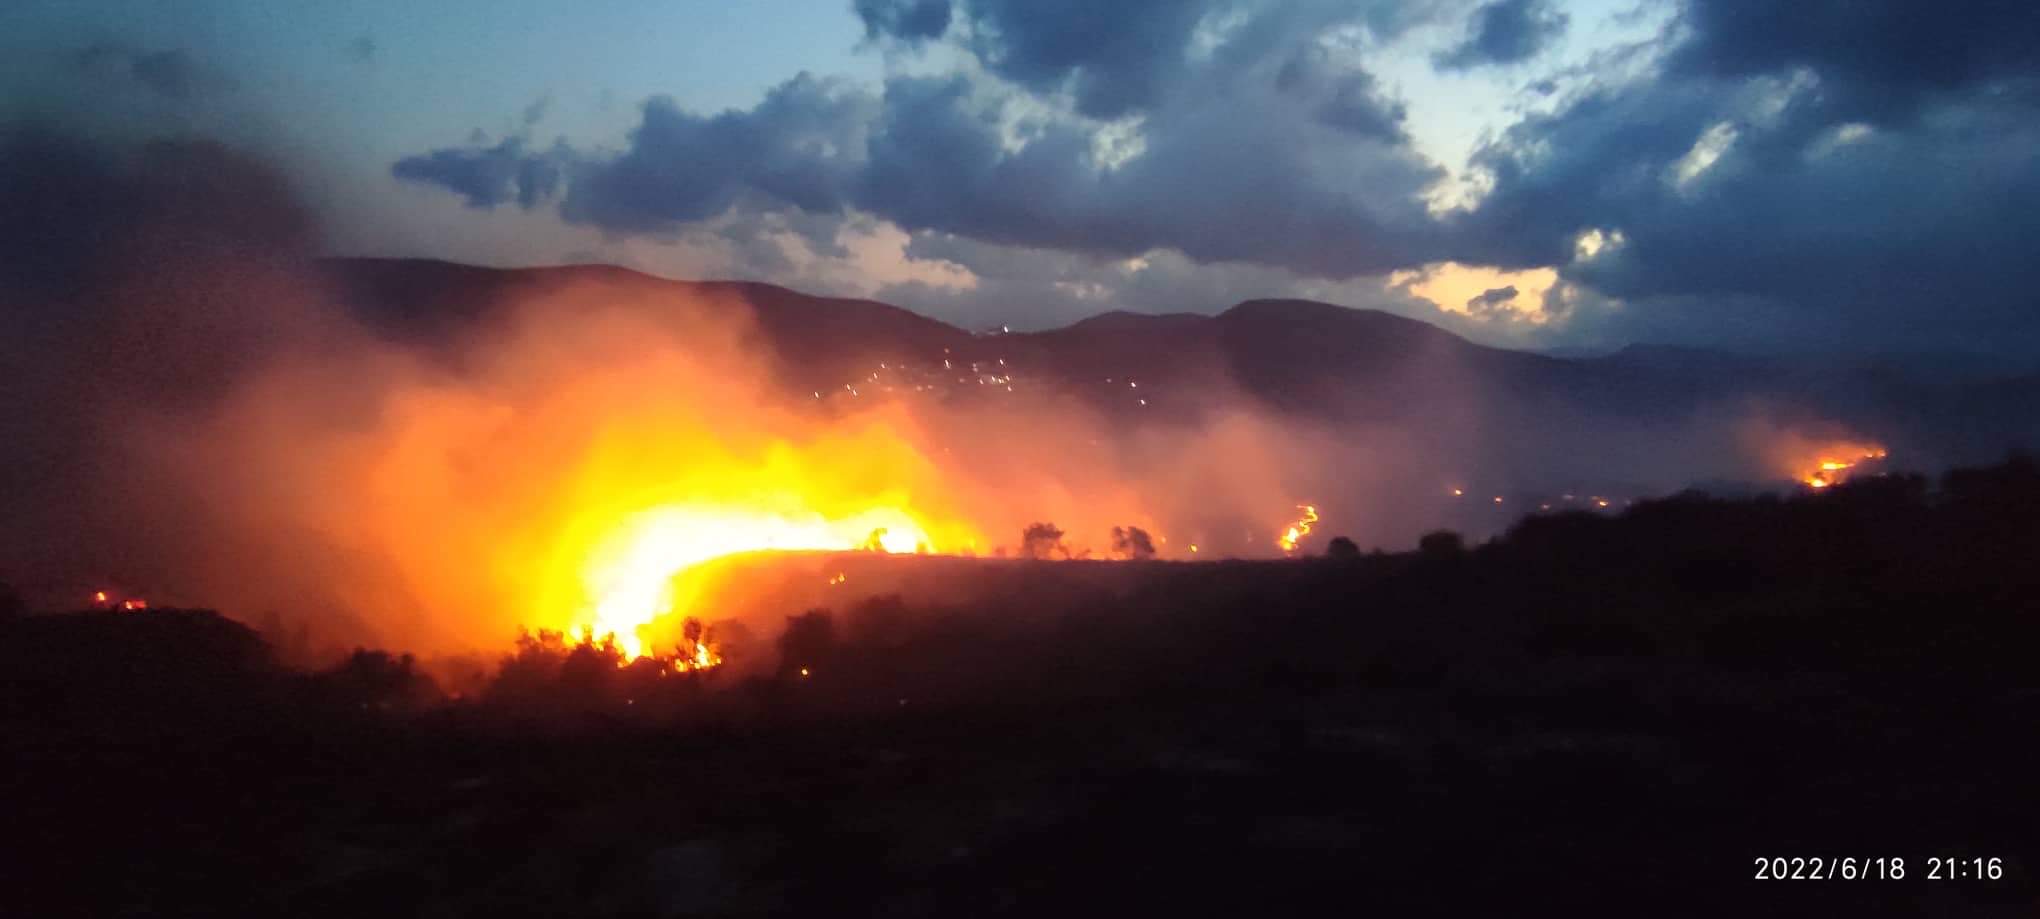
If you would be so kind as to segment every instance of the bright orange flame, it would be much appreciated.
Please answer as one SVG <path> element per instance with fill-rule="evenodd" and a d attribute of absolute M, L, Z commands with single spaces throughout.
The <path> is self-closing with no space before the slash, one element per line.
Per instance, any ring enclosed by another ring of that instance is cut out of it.
<path fill-rule="evenodd" d="M 1886 450 L 1877 446 L 1843 445 L 1835 449 L 1834 453 L 1820 459 L 1814 467 L 1799 476 L 1800 481 L 1811 489 L 1821 490 L 1844 481 L 1861 462 L 1884 459 L 1888 455 Z M 1853 456 L 1853 459 L 1833 459 L 1834 454 Z"/>
<path fill-rule="evenodd" d="M 1277 541 L 1278 546 L 1286 553 L 1294 551 L 1302 538 L 1311 532 L 1312 527 L 1320 518 L 1314 505 L 1298 505 L 1299 509 L 1304 512 L 1299 519 L 1287 527 Z"/>
<path fill-rule="evenodd" d="M 740 552 L 771 550 L 847 551 L 873 546 L 889 553 L 913 552 L 919 544 L 934 544 L 924 528 L 908 512 L 895 508 L 878 508 L 831 520 L 818 514 L 681 503 L 654 507 L 617 520 L 588 550 L 578 570 L 578 593 L 582 600 L 577 623 L 599 635 L 614 634 L 626 657 L 634 659 L 645 652 L 643 629 L 662 616 L 690 611 L 701 598 L 684 595 L 675 581 L 677 574 L 708 560 Z M 702 665 L 699 649 L 694 666 Z"/>
<path fill-rule="evenodd" d="M 97 591 L 94 595 L 94 601 L 97 603 L 104 604 L 108 602 L 108 594 L 104 591 Z"/>

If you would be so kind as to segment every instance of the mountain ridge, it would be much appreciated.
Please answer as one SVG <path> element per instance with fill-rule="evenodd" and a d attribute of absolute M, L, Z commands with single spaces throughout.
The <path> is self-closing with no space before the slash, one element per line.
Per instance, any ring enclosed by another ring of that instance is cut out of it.
<path fill-rule="evenodd" d="M 508 298 L 569 290 L 698 309 L 701 295 L 742 300 L 778 364 L 775 373 L 790 391 L 834 392 L 869 379 L 874 371 L 913 364 L 923 383 L 955 392 L 1059 389 L 1127 422 L 1190 420 L 1249 400 L 1279 414 L 1347 428 L 1386 424 L 1420 438 L 1522 441 L 1558 465 L 1579 462 L 1567 431 L 1672 431 L 1686 420 L 1764 414 L 1787 424 L 1835 425 L 1921 457 L 1922 464 L 1991 460 L 2040 437 L 2028 407 L 2040 399 L 2040 374 L 1958 383 L 1915 380 L 1870 361 L 1859 366 L 1746 355 L 1687 346 L 1636 345 L 1598 356 L 1567 357 L 1484 345 L 1425 321 L 1382 311 L 1293 298 L 1250 298 L 1216 314 L 1105 312 L 1050 330 L 979 334 L 880 300 L 819 296 L 764 282 L 674 280 L 608 264 L 495 269 L 425 259 L 334 258 L 320 261 L 332 290 L 387 335 L 451 342 Z"/>

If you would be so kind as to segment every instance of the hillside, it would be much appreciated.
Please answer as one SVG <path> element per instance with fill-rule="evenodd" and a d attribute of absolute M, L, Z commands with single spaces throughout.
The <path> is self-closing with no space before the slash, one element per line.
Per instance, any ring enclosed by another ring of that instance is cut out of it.
<path fill-rule="evenodd" d="M 705 301 L 719 311 L 744 303 L 787 391 L 833 392 L 864 383 L 968 399 L 985 392 L 1071 395 L 1130 424 L 1197 421 L 1213 412 L 1246 407 L 1347 429 L 1386 425 L 1425 449 L 1457 455 L 1507 453 L 1490 464 L 1526 487 L 1615 473 L 1582 457 L 1637 454 L 1634 437 L 1701 451 L 1715 434 L 1691 435 L 1688 428 L 1760 412 L 1785 424 L 1838 425 L 1865 439 L 1887 444 L 1922 468 L 1985 460 L 2040 439 L 2040 425 L 2026 408 L 2040 399 L 2040 376 L 1958 381 L 1927 380 L 1880 362 L 1796 361 L 1679 347 L 1635 346 L 1600 357 L 1567 358 L 1482 346 L 1420 320 L 1305 300 L 1250 300 L 1214 316 L 1109 312 L 1055 330 L 982 336 L 877 301 L 814 296 L 763 283 L 671 281 L 612 266 L 492 269 L 421 260 L 336 259 L 325 262 L 333 290 L 385 334 L 428 341 L 446 339 L 516 298 L 564 293 L 629 300 L 652 312 L 687 310 Z M 1647 455 L 1624 466 L 1663 464 Z"/>

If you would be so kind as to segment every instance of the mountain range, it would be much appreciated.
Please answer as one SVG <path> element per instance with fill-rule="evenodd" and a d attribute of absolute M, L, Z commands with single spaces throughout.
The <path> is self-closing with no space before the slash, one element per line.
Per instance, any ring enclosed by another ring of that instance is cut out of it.
<path fill-rule="evenodd" d="M 748 305 L 759 346 L 790 393 L 832 394 L 871 381 L 949 388 L 949 398 L 970 399 L 985 391 L 1052 391 L 1126 422 L 1184 423 L 1241 407 L 1337 429 L 1396 432 L 1444 451 L 1480 451 L 1487 466 L 1543 469 L 1557 478 L 1615 474 L 1593 469 L 1603 439 L 1612 466 L 1655 437 L 1671 448 L 1753 413 L 1780 427 L 1839 432 L 1884 444 L 1907 467 L 1924 469 L 1993 459 L 2040 442 L 2040 370 L 1982 367 L 1954 356 L 1875 356 L 1859 359 L 1754 355 L 1679 346 L 1637 345 L 1600 356 L 1561 356 L 1483 346 L 1414 318 L 1305 300 L 1248 300 L 1215 315 L 1107 312 L 1055 330 L 980 335 L 882 302 L 810 295 L 765 283 L 668 280 L 609 265 L 495 269 L 423 260 L 344 258 L 320 262 L 329 290 L 385 335 L 416 341 L 450 341 L 517 298 L 561 294 L 631 302 L 652 313 L 739 302 Z"/>

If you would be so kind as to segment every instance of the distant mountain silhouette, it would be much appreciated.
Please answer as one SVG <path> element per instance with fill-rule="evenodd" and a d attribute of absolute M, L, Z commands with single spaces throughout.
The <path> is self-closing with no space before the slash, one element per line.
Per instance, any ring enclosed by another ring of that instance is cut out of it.
<path fill-rule="evenodd" d="M 789 389 L 831 390 L 866 379 L 881 363 L 907 362 L 971 384 L 970 366 L 1086 398 L 1105 411 L 1158 420 L 1194 416 L 1222 396 L 1243 396 L 1272 411 L 1334 424 L 1392 424 L 1429 438 L 1428 427 L 1448 427 L 1508 439 L 1525 462 L 1572 463 L 1596 428 L 1669 432 L 1684 420 L 1715 411 L 1725 415 L 1760 405 L 1783 419 L 1835 422 L 1892 445 L 1923 465 L 1987 460 L 2040 440 L 2040 373 L 1980 380 L 1910 371 L 1920 360 L 1800 360 L 1667 345 L 1634 345 L 1604 356 L 1571 358 L 1482 346 L 1422 321 L 1377 311 L 1295 299 L 1248 300 L 1216 315 L 1109 312 L 1046 332 L 980 335 L 877 301 L 813 296 L 765 283 L 672 281 L 609 265 L 495 269 L 425 260 L 333 259 L 323 263 L 335 292 L 387 335 L 427 340 L 449 337 L 516 297 L 574 290 L 585 296 L 624 298 L 652 312 L 747 306 Z"/>

